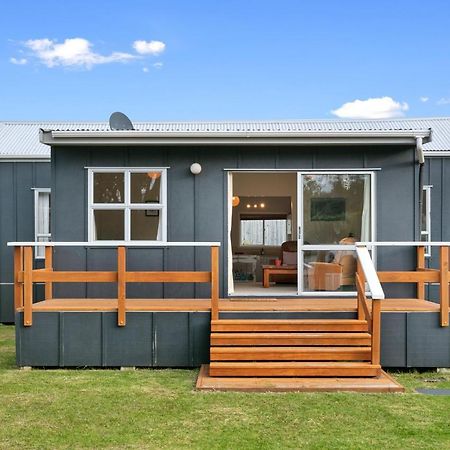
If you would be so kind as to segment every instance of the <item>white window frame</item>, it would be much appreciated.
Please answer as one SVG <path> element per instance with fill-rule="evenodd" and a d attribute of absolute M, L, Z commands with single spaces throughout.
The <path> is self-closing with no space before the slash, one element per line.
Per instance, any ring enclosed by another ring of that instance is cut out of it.
<path fill-rule="evenodd" d="M 124 242 L 132 242 L 131 237 L 131 210 L 160 210 L 160 227 L 161 231 L 159 239 L 153 240 L 148 242 L 167 242 L 167 169 L 157 167 L 121 168 L 112 167 L 108 168 L 88 168 L 88 242 L 98 242 L 103 240 L 94 239 L 95 233 L 95 229 L 94 210 L 124 210 Z M 94 203 L 94 173 L 124 173 L 124 203 Z M 161 172 L 160 193 L 160 203 L 131 203 L 131 173 L 145 173 L 153 171 Z M 113 242 L 122 242 L 120 241 L 110 241 Z M 140 241 L 134 240 L 135 243 Z"/>
<path fill-rule="evenodd" d="M 425 193 L 424 204 L 422 204 L 422 208 L 424 208 L 425 218 L 425 229 L 423 226 L 422 217 L 420 217 L 420 225 L 421 233 L 420 240 L 426 242 L 431 242 L 431 190 L 434 185 L 424 185 L 422 194 Z M 430 259 L 431 255 L 431 246 L 425 246 L 425 257 Z"/>
<path fill-rule="evenodd" d="M 50 203 L 51 201 L 51 188 L 34 188 L 34 242 L 40 242 L 38 238 L 48 238 L 49 241 L 51 241 L 51 233 L 37 233 L 38 227 L 38 213 L 39 215 L 38 208 L 39 198 L 40 194 L 45 193 L 50 195 Z M 35 248 L 35 259 L 45 259 L 45 251 L 43 246 L 39 246 Z M 49 225 L 50 223 L 50 217 L 49 219 Z"/>

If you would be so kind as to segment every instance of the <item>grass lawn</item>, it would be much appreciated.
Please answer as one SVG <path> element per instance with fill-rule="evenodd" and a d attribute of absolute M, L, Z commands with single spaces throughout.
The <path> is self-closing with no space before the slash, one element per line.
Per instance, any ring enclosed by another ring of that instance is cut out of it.
<path fill-rule="evenodd" d="M 19 370 L 15 367 L 14 350 L 14 327 L 0 325 L 0 448 L 10 449 L 17 448 L 171 448 L 240 449 L 299 448 L 347 448 L 450 449 L 450 397 L 425 396 L 414 392 L 417 387 L 450 388 L 450 375 L 431 373 L 403 373 L 394 375 L 408 389 L 406 394 L 353 394 L 349 393 L 295 394 L 207 393 L 194 391 L 197 370 L 143 370 L 129 371 L 107 370 Z"/>

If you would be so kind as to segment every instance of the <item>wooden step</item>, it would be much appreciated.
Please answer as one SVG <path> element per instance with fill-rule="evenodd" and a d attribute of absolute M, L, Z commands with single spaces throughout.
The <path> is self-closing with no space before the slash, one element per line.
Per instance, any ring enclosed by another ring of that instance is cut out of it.
<path fill-rule="evenodd" d="M 211 333 L 211 346 L 306 346 L 367 346 L 371 344 L 371 337 L 369 333 L 296 333 Z"/>
<path fill-rule="evenodd" d="M 211 361 L 369 361 L 371 358 L 371 347 L 365 347 L 274 347 L 270 346 L 268 347 L 211 347 L 210 356 Z"/>
<path fill-rule="evenodd" d="M 222 319 L 211 321 L 211 332 L 241 332 L 258 331 L 262 332 L 281 331 L 310 331 L 349 332 L 368 331 L 368 324 L 366 320 L 343 319 L 274 319 Z"/>
<path fill-rule="evenodd" d="M 379 393 L 392 392 L 404 392 L 404 388 L 386 373 L 381 370 L 380 376 L 374 377 L 280 377 L 211 377 L 209 373 L 209 365 L 203 365 L 200 370 L 196 386 L 197 389 L 209 391 L 229 391 L 252 392 L 338 392 L 342 391 L 347 392 Z"/>
<path fill-rule="evenodd" d="M 213 377 L 375 377 L 380 375 L 381 371 L 381 366 L 365 362 L 211 362 L 209 374 Z"/>

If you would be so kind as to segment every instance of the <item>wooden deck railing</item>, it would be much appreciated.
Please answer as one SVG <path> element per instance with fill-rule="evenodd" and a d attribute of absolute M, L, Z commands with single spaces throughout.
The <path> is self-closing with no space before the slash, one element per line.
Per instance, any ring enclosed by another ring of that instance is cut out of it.
<path fill-rule="evenodd" d="M 219 282 L 219 243 L 175 243 L 168 243 L 147 244 L 143 243 L 131 245 L 127 244 L 117 246 L 117 271 L 53 271 L 53 246 L 111 247 L 111 244 L 69 243 L 45 243 L 45 263 L 43 269 L 33 269 L 33 248 L 41 244 L 27 243 L 12 243 L 8 245 L 14 246 L 14 302 L 16 310 L 23 308 L 24 313 L 23 320 L 24 326 L 32 326 L 33 302 L 33 283 L 45 283 L 45 300 L 52 300 L 53 283 L 117 283 L 117 309 L 118 315 L 117 322 L 118 326 L 126 326 L 126 283 L 211 283 L 211 316 L 213 320 L 218 318 Z M 210 247 L 211 254 L 210 271 L 127 271 L 127 248 L 131 247 Z"/>
<path fill-rule="evenodd" d="M 368 321 L 369 331 L 371 335 L 371 362 L 376 365 L 380 364 L 381 342 L 381 302 L 385 297 L 384 293 L 377 275 L 377 273 L 367 247 L 357 247 L 356 250 L 358 262 L 356 277 L 357 297 L 357 309 L 358 319 Z M 370 307 L 366 294 L 366 283 L 372 299 Z"/>
<path fill-rule="evenodd" d="M 380 283 L 414 283 L 417 287 L 417 291 L 416 295 L 418 299 L 426 300 L 425 291 L 426 284 L 439 284 L 440 324 L 443 327 L 449 326 L 449 285 L 450 281 L 449 262 L 449 258 L 450 242 L 429 242 L 425 243 L 417 242 L 373 242 L 369 243 L 357 243 L 357 252 L 362 249 L 366 249 L 368 255 L 368 248 L 373 247 L 417 247 L 417 257 L 416 270 L 408 271 L 378 271 L 377 276 Z M 439 269 L 426 268 L 425 257 L 425 246 L 439 247 Z"/>

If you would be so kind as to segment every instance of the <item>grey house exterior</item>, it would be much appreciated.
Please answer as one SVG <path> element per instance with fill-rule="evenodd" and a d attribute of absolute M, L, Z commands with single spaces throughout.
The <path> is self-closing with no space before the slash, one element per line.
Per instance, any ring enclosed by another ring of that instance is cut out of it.
<path fill-rule="evenodd" d="M 421 239 L 421 184 L 431 187 L 431 237 L 432 241 L 450 241 L 448 227 L 450 185 L 445 180 L 450 167 L 450 118 L 385 121 L 306 121 L 271 123 L 237 123 L 171 124 L 137 123 L 134 135 L 109 131 L 107 124 L 60 124 L 52 127 L 42 123 L 41 141 L 51 146 L 50 183 L 52 197 L 51 234 L 55 242 L 89 242 L 93 236 L 90 227 L 90 179 L 92 170 L 162 169 L 167 175 L 166 214 L 166 241 L 203 242 L 220 242 L 220 298 L 230 297 L 229 233 L 228 222 L 230 173 L 371 173 L 374 180 L 373 241 L 417 241 Z M 131 321 L 146 332 L 138 338 L 146 341 L 159 338 L 158 345 L 152 342 L 139 365 L 133 358 L 116 360 L 117 352 L 107 349 L 117 344 L 113 312 L 93 313 L 88 315 L 78 313 L 40 313 L 41 327 L 21 328 L 22 313 L 18 313 L 18 360 L 20 365 L 77 366 L 141 365 L 158 367 L 173 366 L 195 366 L 208 361 L 209 313 L 187 311 L 180 313 L 130 313 Z M 450 366 L 450 330 L 437 327 L 435 315 L 409 312 L 383 314 L 382 364 L 388 367 L 425 367 Z M 203 248 L 162 248 L 128 248 L 128 267 L 132 270 L 208 270 L 210 254 Z M 54 270 L 116 270 L 116 249 L 112 248 L 54 248 Z M 206 298 L 210 296 L 209 286 L 200 284 L 152 284 L 131 285 L 126 297 L 155 299 Z M 54 284 L 55 298 L 116 298 L 117 290 L 113 283 L 78 283 L 72 285 Z M 414 265 L 416 252 L 411 249 L 378 248 L 377 269 L 388 270 L 397 267 L 408 269 Z M 395 284 L 385 286 L 388 297 L 414 297 L 413 286 Z M 30 352 L 32 339 L 54 343 L 48 355 L 33 356 Z M 417 139 L 422 139 L 426 162 L 420 170 Z M 281 317 L 279 313 L 248 313 L 248 317 Z M 86 340 L 86 345 L 76 345 L 72 348 L 69 343 L 75 335 Z M 193 175 L 190 170 L 191 163 L 201 163 L 201 174 Z M 7 293 L 1 303 L 12 305 L 12 293 Z M 435 353 L 426 351 L 431 342 L 438 346 Z M 432 252 L 427 264 L 433 268 L 435 256 Z M 136 335 L 124 344 L 123 355 L 127 354 L 127 348 Z M 5 240 L 30 240 L 26 235 Z M 84 337 L 76 332 L 83 322 Z M 348 313 L 333 313 L 338 317 L 350 317 Z M 291 313 L 290 317 L 304 317 L 303 313 Z M 437 295 L 432 285 L 428 296 Z M 226 313 L 227 317 L 235 317 L 237 313 Z"/>
<path fill-rule="evenodd" d="M 34 211 L 35 205 L 35 189 L 47 189 L 51 186 L 50 151 L 46 146 L 40 144 L 37 138 L 40 123 L 0 122 L 0 264 L 0 323 L 14 323 L 13 290 L 13 267 L 12 250 L 6 246 L 7 242 L 12 240 L 23 240 L 34 241 L 35 237 Z M 38 288 L 34 296 L 39 299 L 42 295 Z M 37 261 L 38 268 L 41 262 Z"/>

